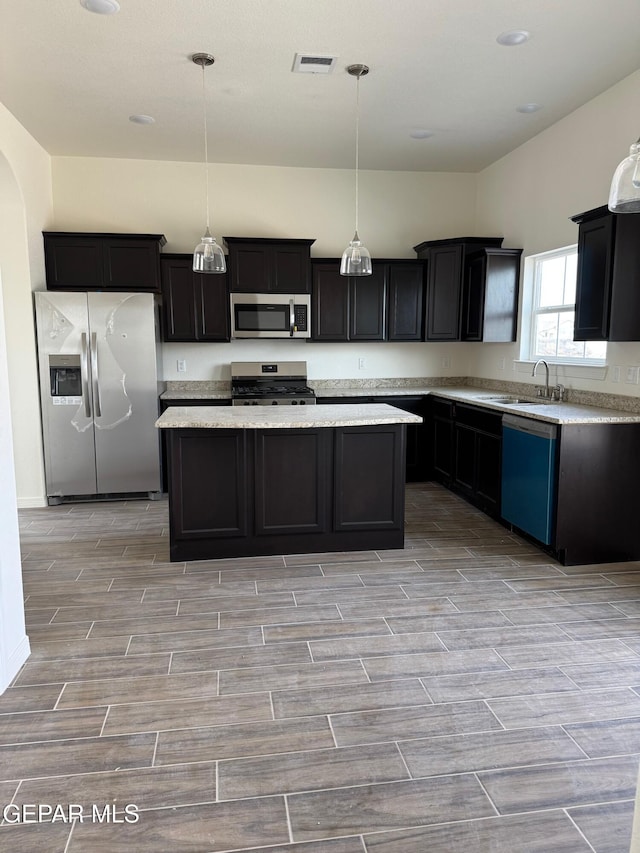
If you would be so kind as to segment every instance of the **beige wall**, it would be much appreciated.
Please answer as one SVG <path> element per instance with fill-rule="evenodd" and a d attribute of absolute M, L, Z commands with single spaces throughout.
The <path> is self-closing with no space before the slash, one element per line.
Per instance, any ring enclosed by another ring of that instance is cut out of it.
<path fill-rule="evenodd" d="M 44 288 L 44 264 L 41 232 L 52 222 L 51 160 L 47 154 L 0 103 L 0 152 L 16 185 L 15 192 L 7 193 L 7 184 L 0 188 L 0 261 L 4 302 L 9 384 L 13 417 L 13 435 L 17 488 L 21 505 L 42 505 L 44 498 L 44 488 L 35 341 L 32 300 L 32 289 Z"/>
<path fill-rule="evenodd" d="M 577 226 L 568 218 L 573 214 L 606 204 L 612 175 L 619 161 L 628 154 L 629 146 L 640 134 L 640 71 L 624 80 L 479 174 L 477 188 L 476 233 L 504 234 L 506 245 L 523 247 L 525 256 L 577 243 Z M 509 368 L 519 356 L 519 345 L 472 345 L 475 352 L 473 359 L 478 375 L 489 378 L 509 378 Z M 560 379 L 566 386 L 636 396 L 640 396 L 640 386 L 612 382 L 610 369 L 604 379 L 597 380 L 580 376 L 563 377 L 561 369 Z M 640 343 L 609 344 L 607 361 L 609 366 L 622 366 L 622 376 L 626 376 L 626 366 L 640 366 Z M 507 372 L 498 368 L 501 358 L 506 359 Z M 518 380 L 529 377 L 517 375 Z"/>

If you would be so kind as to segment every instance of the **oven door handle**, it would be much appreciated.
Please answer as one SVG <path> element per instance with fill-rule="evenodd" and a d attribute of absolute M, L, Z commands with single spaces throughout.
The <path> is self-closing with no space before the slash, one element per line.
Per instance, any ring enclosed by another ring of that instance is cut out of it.
<path fill-rule="evenodd" d="M 295 305 L 294 300 L 292 297 L 289 301 L 290 315 L 289 319 L 290 325 L 290 337 L 294 337 L 295 325 Z"/>

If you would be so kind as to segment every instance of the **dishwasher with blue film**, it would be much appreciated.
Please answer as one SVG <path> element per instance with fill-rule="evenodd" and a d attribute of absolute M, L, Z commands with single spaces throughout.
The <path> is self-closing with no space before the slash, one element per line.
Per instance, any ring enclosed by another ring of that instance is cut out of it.
<path fill-rule="evenodd" d="M 557 427 L 553 424 L 529 418 L 504 414 L 503 419 L 501 517 L 547 546 L 552 543 L 556 493 L 556 453 Z"/>

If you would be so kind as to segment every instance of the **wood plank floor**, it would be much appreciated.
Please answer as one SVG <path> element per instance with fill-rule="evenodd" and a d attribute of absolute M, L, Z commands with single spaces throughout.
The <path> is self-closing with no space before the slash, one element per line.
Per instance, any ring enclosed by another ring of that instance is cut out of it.
<path fill-rule="evenodd" d="M 140 501 L 69 505 L 20 511 L 27 621 L 33 654 L 0 700 L 0 803 L 17 805 L 0 824 L 0 849 L 17 853 L 224 853 L 467 853 L 628 853 L 640 747 L 640 563 L 564 567 L 434 483 L 407 486 L 407 542 L 402 550 L 169 563 L 166 503 Z M 85 820 L 13 824 L 18 807 L 33 804 L 84 806 Z M 91 805 L 113 805 L 120 821 L 127 803 L 140 809 L 138 822 L 91 822 Z"/>

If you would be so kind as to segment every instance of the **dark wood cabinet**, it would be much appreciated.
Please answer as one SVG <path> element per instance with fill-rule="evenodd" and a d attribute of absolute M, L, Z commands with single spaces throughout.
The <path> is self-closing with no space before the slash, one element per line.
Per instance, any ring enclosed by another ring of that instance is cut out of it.
<path fill-rule="evenodd" d="M 386 267 L 387 283 L 387 340 L 392 341 L 424 341 L 424 289 L 425 267 L 424 263 L 406 262 L 389 262 Z"/>
<path fill-rule="evenodd" d="M 431 449 L 431 465 L 434 478 L 461 495 L 490 515 L 500 516 L 501 478 L 502 416 L 479 407 L 431 397 L 429 401 L 429 429 Z"/>
<path fill-rule="evenodd" d="M 406 424 L 406 439 L 405 476 L 407 482 L 420 482 L 426 480 L 428 475 L 428 462 L 425 444 L 426 427 L 424 422 L 420 424 Z M 426 421 L 427 410 L 425 399 L 420 396 L 372 396 L 366 395 L 351 397 L 317 397 L 317 404 L 331 404 L 336 405 L 345 404 L 384 403 L 420 416 Z"/>
<path fill-rule="evenodd" d="M 470 255 L 466 262 L 462 296 L 461 341 L 511 342 L 516 341 L 521 249 L 484 248 L 479 252 Z"/>
<path fill-rule="evenodd" d="M 328 341 L 417 341 L 423 339 L 423 314 L 424 266 L 423 262 L 374 260 L 372 276 L 362 277 L 345 277 L 340 275 L 338 259 L 312 260 L 312 339 Z"/>
<path fill-rule="evenodd" d="M 578 225 L 578 254 L 574 340 L 640 341 L 640 214 L 613 214 L 604 206 L 572 217 Z"/>
<path fill-rule="evenodd" d="M 404 425 L 395 424 L 337 428 L 285 429 L 166 429 L 168 446 L 171 560 L 183 560 L 238 556 L 370 549 L 401 548 L 404 542 Z"/>
<path fill-rule="evenodd" d="M 280 293 L 309 293 L 311 284 L 310 261 L 310 248 L 314 240 L 300 239 L 284 240 L 264 238 L 223 237 L 228 247 L 228 266 L 230 287 L 231 291 L 263 293 L 275 292 Z"/>
<path fill-rule="evenodd" d="M 506 255 L 491 255 L 489 250 L 500 249 L 503 238 L 477 238 L 464 237 L 426 241 L 414 247 L 418 257 L 428 262 L 426 306 L 425 337 L 427 341 L 490 340 L 516 340 L 514 331 L 517 315 L 517 276 L 513 282 L 513 269 L 519 270 L 520 250 L 503 250 Z M 502 314 L 505 303 L 509 313 L 507 317 Z M 505 269 L 508 265 L 513 268 L 508 277 Z"/>
<path fill-rule="evenodd" d="M 210 274 L 194 273 L 192 269 L 192 255 L 168 254 L 161 257 L 161 272 L 163 303 L 162 317 L 163 341 L 197 342 L 202 341 L 230 341 L 230 327 L 228 283 L 227 274 Z"/>
<path fill-rule="evenodd" d="M 371 276 L 351 278 L 349 284 L 350 291 L 349 322 L 349 339 L 353 341 L 381 341 L 385 339 L 386 302 L 386 284 L 385 269 L 377 265 L 373 269 Z"/>
<path fill-rule="evenodd" d="M 47 290 L 79 290 L 86 291 L 110 289 L 124 291 L 160 292 L 160 249 L 166 242 L 163 235 L 117 234 L 91 234 L 67 232 L 43 232 Z"/>

